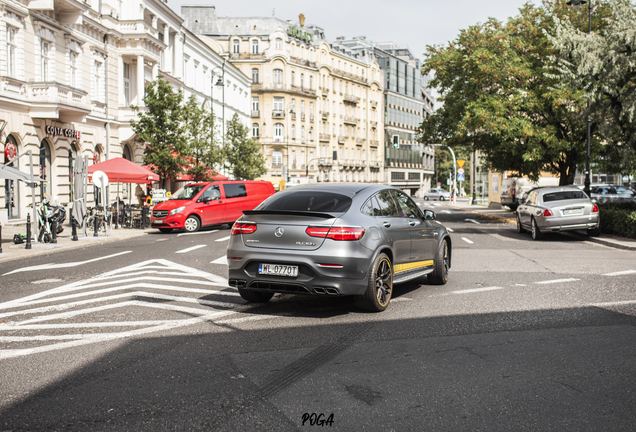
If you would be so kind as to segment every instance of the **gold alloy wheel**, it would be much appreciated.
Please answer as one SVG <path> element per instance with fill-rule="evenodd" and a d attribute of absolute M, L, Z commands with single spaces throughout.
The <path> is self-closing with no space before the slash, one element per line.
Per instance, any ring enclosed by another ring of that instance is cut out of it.
<path fill-rule="evenodd" d="M 381 307 L 386 307 L 390 300 L 392 293 L 392 273 L 390 261 L 386 258 L 383 258 L 379 263 L 376 271 L 375 280 L 375 284 L 377 300 Z"/>

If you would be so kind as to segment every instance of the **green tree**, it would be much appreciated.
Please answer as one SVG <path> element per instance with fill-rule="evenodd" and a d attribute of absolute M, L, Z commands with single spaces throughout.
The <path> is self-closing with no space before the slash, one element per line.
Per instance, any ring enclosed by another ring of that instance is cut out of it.
<path fill-rule="evenodd" d="M 186 172 L 192 176 L 195 181 L 210 181 L 209 170 L 215 170 L 218 165 L 222 163 L 222 152 L 217 139 L 214 114 L 212 111 L 208 112 L 200 105 L 196 96 L 192 95 L 188 100 L 185 106 L 184 113 L 184 123 L 188 144 L 188 155 L 191 159 L 191 166 Z"/>
<path fill-rule="evenodd" d="M 630 0 L 611 0 L 609 4 L 609 14 L 605 19 L 605 26 L 599 30 L 588 35 L 586 26 L 580 27 L 566 20 L 560 21 L 556 29 L 556 36 L 551 38 L 558 51 L 558 64 L 565 83 L 585 93 L 591 100 L 591 114 L 598 122 L 605 143 L 601 152 L 600 168 L 609 172 L 631 174 L 634 170 L 634 154 L 636 147 L 636 8 Z"/>
<path fill-rule="evenodd" d="M 248 128 L 241 123 L 236 113 L 227 125 L 227 131 L 225 137 L 225 143 L 224 152 L 225 166 L 235 179 L 252 179 L 261 175 L 267 171 L 265 167 L 265 161 L 259 150 L 259 144 L 248 137 Z"/>
<path fill-rule="evenodd" d="M 521 8 L 518 15 L 503 23 L 493 19 L 460 32 L 458 38 L 447 46 L 428 46 L 422 73 L 435 73 L 431 86 L 438 88 L 442 105 L 435 114 L 426 118 L 421 127 L 422 142 L 426 144 L 440 142 L 454 147 L 465 146 L 482 151 L 487 165 L 498 171 L 508 171 L 537 180 L 544 170 L 559 175 L 561 184 L 573 184 L 576 167 L 584 162 L 586 137 L 585 100 L 582 91 L 558 85 L 561 78 L 554 67 L 553 60 L 556 50 L 547 36 L 554 33 L 555 18 L 583 20 L 561 0 L 545 0 L 540 8 L 528 3 Z M 598 149 L 598 139 L 593 141 L 594 149 Z"/>
<path fill-rule="evenodd" d="M 143 100 L 146 108 L 131 106 L 138 114 L 138 121 L 132 120 L 131 125 L 138 142 L 145 143 L 144 154 L 144 164 L 151 164 L 163 183 L 167 180 L 175 181 L 177 175 L 182 172 L 182 167 L 187 163 L 185 156 L 188 152 L 186 137 L 183 119 L 183 95 L 181 91 L 175 92 L 171 84 L 160 76 L 145 88 L 146 94 Z"/>

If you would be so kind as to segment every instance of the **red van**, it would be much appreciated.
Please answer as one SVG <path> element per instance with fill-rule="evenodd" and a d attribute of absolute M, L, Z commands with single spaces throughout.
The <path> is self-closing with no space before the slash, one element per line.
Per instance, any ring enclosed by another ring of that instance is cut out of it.
<path fill-rule="evenodd" d="M 241 216 L 243 210 L 251 210 L 275 192 L 272 183 L 267 181 L 217 181 L 209 183 L 194 183 L 186 185 L 173 194 L 170 199 L 154 206 L 151 219 L 151 228 L 157 228 L 162 232 L 170 232 L 174 229 L 184 229 L 188 232 L 194 232 L 205 226 L 234 222 Z"/>

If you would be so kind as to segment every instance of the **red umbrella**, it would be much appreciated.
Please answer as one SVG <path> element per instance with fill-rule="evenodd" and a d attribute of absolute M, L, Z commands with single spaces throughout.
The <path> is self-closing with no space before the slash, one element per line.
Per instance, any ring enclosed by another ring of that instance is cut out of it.
<path fill-rule="evenodd" d="M 102 171 L 107 174 L 109 181 L 121 183 L 138 183 L 136 184 L 151 183 L 160 180 L 159 176 L 153 172 L 126 159 L 122 158 L 112 158 L 112 159 L 92 165 L 88 167 L 88 173 L 89 175 L 98 170 Z"/>
<path fill-rule="evenodd" d="M 207 174 L 211 181 L 229 180 L 229 177 L 223 175 L 215 172 L 212 170 L 207 170 Z M 193 181 L 194 179 L 192 175 L 183 173 L 183 174 L 178 175 L 176 180 L 179 181 Z"/>

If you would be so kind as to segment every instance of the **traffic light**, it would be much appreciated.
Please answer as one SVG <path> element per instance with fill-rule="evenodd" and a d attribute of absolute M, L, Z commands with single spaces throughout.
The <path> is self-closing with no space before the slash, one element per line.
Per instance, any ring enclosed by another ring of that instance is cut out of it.
<path fill-rule="evenodd" d="M 392 143 L 394 148 L 398 148 L 399 146 L 399 135 L 393 135 L 392 138 Z"/>

